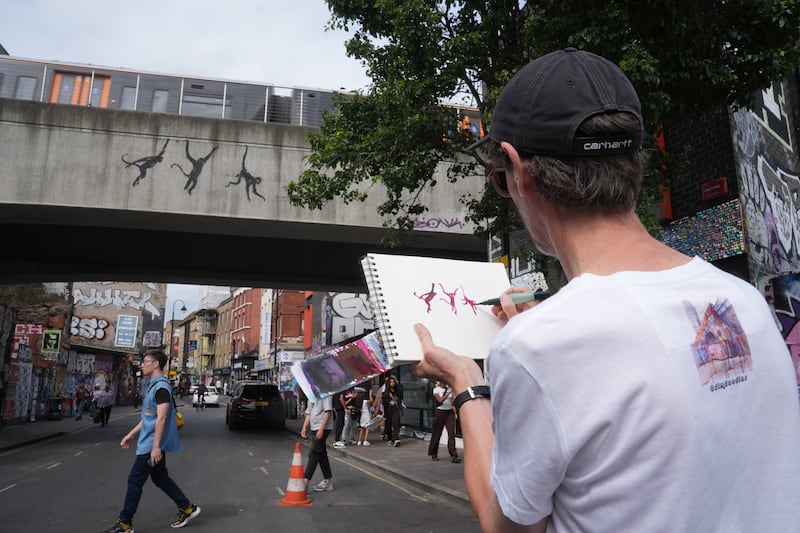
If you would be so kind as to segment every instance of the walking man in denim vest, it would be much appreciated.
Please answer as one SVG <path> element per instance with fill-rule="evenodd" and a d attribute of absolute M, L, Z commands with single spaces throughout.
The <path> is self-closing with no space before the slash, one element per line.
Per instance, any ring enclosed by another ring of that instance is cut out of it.
<path fill-rule="evenodd" d="M 174 528 L 183 527 L 190 520 L 200 514 L 201 508 L 190 501 L 178 486 L 169 476 L 166 466 L 166 452 L 179 452 L 182 448 L 175 420 L 175 409 L 170 385 L 162 373 L 168 357 L 161 350 L 150 350 L 144 355 L 141 365 L 142 374 L 150 378 L 142 404 L 141 420 L 120 442 L 121 448 L 128 448 L 134 437 L 138 434 L 136 458 L 129 475 L 127 492 L 123 509 L 114 525 L 108 529 L 105 533 L 133 533 L 133 518 L 138 506 L 144 484 L 148 478 L 175 502 L 178 508 L 178 518 L 170 524 Z"/>

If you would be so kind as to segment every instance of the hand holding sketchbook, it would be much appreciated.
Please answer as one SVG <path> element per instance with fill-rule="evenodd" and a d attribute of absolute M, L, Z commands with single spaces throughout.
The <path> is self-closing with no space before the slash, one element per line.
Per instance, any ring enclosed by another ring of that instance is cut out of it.
<path fill-rule="evenodd" d="M 406 361 L 416 361 L 422 359 L 422 350 L 417 336 L 413 329 L 414 323 L 421 323 L 429 329 L 435 343 L 460 355 L 483 359 L 488 355 L 490 343 L 504 323 L 492 314 L 490 307 L 479 305 L 482 301 L 496 297 L 511 286 L 504 265 L 500 263 L 466 261 L 436 258 L 379 254 L 367 254 L 361 261 L 369 292 L 369 299 L 378 331 L 390 364 Z"/>

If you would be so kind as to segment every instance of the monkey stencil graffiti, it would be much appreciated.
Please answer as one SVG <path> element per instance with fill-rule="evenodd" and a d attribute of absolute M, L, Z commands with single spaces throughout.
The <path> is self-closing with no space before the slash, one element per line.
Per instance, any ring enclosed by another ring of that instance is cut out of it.
<path fill-rule="evenodd" d="M 126 167 L 135 166 L 139 169 L 139 174 L 133 182 L 132 186 L 137 186 L 140 181 L 145 178 L 148 170 L 152 168 L 157 164 L 163 161 L 164 154 L 169 143 L 169 139 L 167 139 L 161 150 L 158 154 L 145 157 L 132 161 L 128 161 L 124 158 L 128 155 L 124 153 L 121 158 L 124 163 L 126 163 Z"/>
<path fill-rule="evenodd" d="M 189 167 L 185 163 L 177 162 L 170 164 L 170 168 L 176 168 L 187 178 L 183 188 L 190 196 L 196 187 L 206 164 L 218 150 L 219 146 L 213 146 L 205 156 L 195 158 L 190 151 L 189 140 L 183 140 L 185 156 L 189 163 Z M 245 193 L 248 201 L 252 201 L 251 194 L 256 196 L 266 202 L 265 196 L 260 193 L 257 188 L 263 181 L 262 177 L 253 175 L 247 167 L 247 159 L 249 147 L 245 145 L 241 161 L 241 167 L 226 184 L 225 188 L 239 185 L 244 182 Z M 159 153 L 149 156 L 134 160 L 128 160 L 125 153 L 121 158 L 127 168 L 134 166 L 138 168 L 139 172 L 132 185 L 136 186 L 147 176 L 149 171 L 164 160 L 166 149 L 171 139 L 167 139 Z M 231 174 L 227 174 L 226 179 L 230 179 Z"/>
<path fill-rule="evenodd" d="M 184 189 L 190 195 L 196 186 L 200 175 L 206 162 L 210 159 L 218 147 L 214 146 L 210 152 L 206 156 L 195 159 L 191 155 L 189 151 L 189 141 L 185 139 L 185 153 L 186 157 L 191 163 L 191 170 L 187 173 L 178 163 L 173 163 L 170 167 L 177 167 L 180 171 L 187 179 Z"/>
<path fill-rule="evenodd" d="M 232 185 L 239 185 L 244 178 L 245 182 L 245 188 L 248 201 L 251 201 L 250 194 L 251 188 L 253 193 L 265 201 L 265 197 L 258 192 L 256 188 L 262 181 L 261 177 L 254 176 L 246 169 L 246 160 L 248 149 L 245 145 L 245 151 L 242 160 L 242 167 L 239 173 L 234 176 L 238 179 L 235 181 L 231 181 L 226 184 L 226 188 Z"/>

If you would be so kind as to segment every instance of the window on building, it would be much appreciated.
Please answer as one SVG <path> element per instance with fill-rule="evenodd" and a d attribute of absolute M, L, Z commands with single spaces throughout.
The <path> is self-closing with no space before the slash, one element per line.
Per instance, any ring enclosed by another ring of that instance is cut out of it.
<path fill-rule="evenodd" d="M 135 110 L 136 100 L 136 88 L 131 86 L 126 86 L 122 88 L 120 107 L 120 109 L 127 110 Z"/>
<path fill-rule="evenodd" d="M 49 102 L 56 103 L 78 105 L 84 106 L 89 105 L 103 108 L 107 107 L 110 88 L 110 77 L 95 75 L 93 79 L 90 74 L 55 72 Z"/>
<path fill-rule="evenodd" d="M 223 101 L 222 97 L 214 96 L 208 96 L 188 94 L 184 94 L 181 114 L 194 116 L 198 116 L 212 118 L 221 118 Z M 230 108 L 230 98 L 227 98 L 226 106 Z"/>
<path fill-rule="evenodd" d="M 37 82 L 37 78 L 25 76 L 18 76 L 14 96 L 15 99 L 28 100 L 35 100 L 35 91 Z"/>
<path fill-rule="evenodd" d="M 153 94 L 153 99 L 151 111 L 153 112 L 162 113 L 166 112 L 167 108 L 168 96 L 168 90 L 156 89 Z"/>
<path fill-rule="evenodd" d="M 56 103 L 67 104 L 71 104 L 75 88 L 76 76 L 63 74 L 60 75 L 60 83 L 53 84 L 55 90 L 57 87 L 58 92 L 56 96 Z M 58 78 L 59 74 L 55 76 Z"/>
<path fill-rule="evenodd" d="M 91 88 L 90 105 L 93 107 L 107 107 L 103 102 L 103 95 L 107 93 L 106 84 L 110 84 L 110 80 L 107 78 L 96 76 L 91 83 Z"/>

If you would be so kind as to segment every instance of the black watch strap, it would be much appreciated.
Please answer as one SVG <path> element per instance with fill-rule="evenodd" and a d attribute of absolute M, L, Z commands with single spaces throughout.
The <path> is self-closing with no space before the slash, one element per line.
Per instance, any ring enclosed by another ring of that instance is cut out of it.
<path fill-rule="evenodd" d="M 481 385 L 477 386 L 473 386 L 469 387 L 463 392 L 457 395 L 454 401 L 454 408 L 459 409 L 466 402 L 476 398 L 482 397 L 487 399 L 491 397 L 490 391 L 490 387 L 485 385 Z"/>

